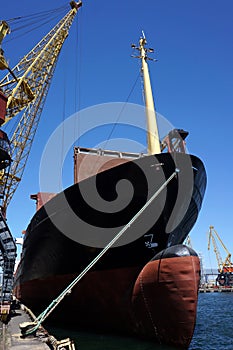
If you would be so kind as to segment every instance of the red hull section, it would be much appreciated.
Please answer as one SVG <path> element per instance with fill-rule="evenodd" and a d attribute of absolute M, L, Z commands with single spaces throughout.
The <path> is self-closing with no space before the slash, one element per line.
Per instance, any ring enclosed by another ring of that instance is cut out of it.
<path fill-rule="evenodd" d="M 198 287 L 200 270 L 198 256 L 177 256 L 179 257 L 162 258 L 149 262 L 141 271 L 137 268 L 129 268 L 93 271 L 88 273 L 62 302 L 50 317 L 51 321 L 71 322 L 72 327 L 87 327 L 104 332 L 109 331 L 115 331 L 123 333 L 136 334 L 143 337 L 153 339 L 157 342 L 174 346 L 180 349 L 187 349 L 192 338 L 195 325 Z M 27 304 L 35 312 L 40 312 L 65 288 L 75 275 L 63 275 L 44 279 L 28 281 L 19 286 L 15 290 L 16 297 Z"/>
<path fill-rule="evenodd" d="M 95 271 L 89 272 L 72 290 L 71 294 L 64 299 L 54 312 L 50 315 L 50 322 L 56 322 L 69 323 L 74 327 L 90 327 L 96 330 L 107 331 L 133 332 L 134 324 L 132 312 L 131 297 L 134 284 L 140 271 L 135 268 L 122 268 L 113 270 Z M 62 275 L 39 280 L 33 280 L 24 283 L 15 289 L 16 297 L 32 309 L 36 313 L 40 313 L 53 299 L 59 295 L 76 276 L 76 275 Z"/>
<path fill-rule="evenodd" d="M 168 344 L 186 349 L 190 344 L 193 334 L 196 320 L 197 298 L 200 274 L 200 269 L 199 258 L 196 256 L 186 256 L 182 257 L 175 257 L 152 261 L 147 264 L 138 276 L 133 293 L 133 303 L 139 328 L 141 333 L 152 338 L 156 336 L 161 344 Z"/>

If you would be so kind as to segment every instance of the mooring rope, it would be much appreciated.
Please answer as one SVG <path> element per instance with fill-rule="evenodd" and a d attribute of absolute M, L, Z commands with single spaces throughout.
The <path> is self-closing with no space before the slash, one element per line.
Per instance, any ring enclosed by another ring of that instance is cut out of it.
<path fill-rule="evenodd" d="M 173 178 L 178 174 L 179 170 L 175 168 L 175 170 L 172 174 L 161 186 L 152 196 L 145 204 L 133 217 L 120 231 L 105 247 L 77 277 L 73 280 L 57 298 L 53 300 L 47 308 L 37 317 L 33 323 L 29 323 L 25 329 L 26 330 L 21 329 L 24 336 L 26 336 L 33 333 L 39 328 L 41 324 L 57 306 L 68 293 L 69 295 L 72 289 L 100 259 L 121 237 L 125 232 L 136 220 L 145 210 L 156 198 L 164 189 Z M 32 328 L 29 327 L 32 326 Z"/>

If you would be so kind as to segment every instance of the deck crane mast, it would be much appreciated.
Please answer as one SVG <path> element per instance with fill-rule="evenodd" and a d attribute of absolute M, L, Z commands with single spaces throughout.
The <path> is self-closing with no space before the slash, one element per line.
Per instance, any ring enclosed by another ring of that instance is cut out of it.
<path fill-rule="evenodd" d="M 2 291 L 0 297 L 0 315 L 8 313 L 12 294 L 13 276 L 14 265 L 16 256 L 16 247 L 15 242 L 6 223 L 6 210 L 13 196 L 22 177 L 38 125 L 42 111 L 60 52 L 64 42 L 68 35 L 70 27 L 78 10 L 82 6 L 82 2 L 70 1 L 71 8 L 68 12 L 50 32 L 11 70 L 8 65 L 1 47 L 1 43 L 4 38 L 10 31 L 8 24 L 4 21 L 0 21 L 0 70 L 6 69 L 10 72 L 0 81 L 0 126 L 4 125 L 21 111 L 21 117 L 10 140 L 4 131 L 0 130 L 0 238 L 0 265 L 3 271 Z"/>
<path fill-rule="evenodd" d="M 217 232 L 214 228 L 214 226 L 210 226 L 209 228 L 208 241 L 208 250 L 210 250 L 210 245 L 212 241 L 212 243 L 216 257 L 218 265 L 218 270 L 219 274 L 217 278 L 217 282 L 222 285 L 227 286 L 233 286 L 233 264 L 231 261 L 231 253 L 230 253 Z M 223 263 L 223 261 L 219 251 L 218 248 L 215 237 L 216 237 L 225 251 L 226 251 L 227 255 L 224 261 Z"/>

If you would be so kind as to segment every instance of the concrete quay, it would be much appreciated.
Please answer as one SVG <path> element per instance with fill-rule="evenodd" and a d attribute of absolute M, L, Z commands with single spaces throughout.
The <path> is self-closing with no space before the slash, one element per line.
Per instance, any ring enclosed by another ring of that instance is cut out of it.
<path fill-rule="evenodd" d="M 0 321 L 0 350 L 47 350 L 51 349 L 58 350 L 75 350 L 75 346 L 73 342 L 69 338 L 62 340 L 57 340 L 51 335 L 41 326 L 39 328 L 36 332 L 36 334 L 23 337 L 21 332 L 20 325 L 24 323 L 30 323 L 36 319 L 32 312 L 23 305 L 19 304 L 18 307 L 11 311 L 10 318 L 8 322 L 4 323 Z"/>
<path fill-rule="evenodd" d="M 36 336 L 31 336 L 24 338 L 22 338 L 21 330 L 20 329 L 19 324 L 26 322 L 31 322 L 29 315 L 25 311 L 21 309 L 17 309 L 12 315 L 8 323 L 0 323 L 0 328 L 1 336 L 0 341 L 1 341 L 0 345 L 0 349 L 5 350 L 11 349 L 14 350 L 45 350 L 52 349 L 44 341 L 43 343 L 43 339 Z"/>

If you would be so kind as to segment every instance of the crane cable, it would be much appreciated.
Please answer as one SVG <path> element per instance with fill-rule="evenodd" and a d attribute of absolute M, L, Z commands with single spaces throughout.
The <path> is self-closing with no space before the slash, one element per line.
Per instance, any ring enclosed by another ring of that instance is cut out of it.
<path fill-rule="evenodd" d="M 63 99 L 62 120 L 61 122 L 62 124 L 61 149 L 61 162 L 60 169 L 63 169 L 64 164 L 64 160 L 65 138 L 65 130 L 66 132 L 65 125 L 66 113 L 67 113 L 66 109 L 67 101 L 67 89 L 68 83 L 66 71 L 68 70 L 69 66 L 69 64 L 72 64 L 71 60 L 72 56 L 67 53 L 66 54 L 65 60 L 68 64 L 65 65 L 64 71 L 64 75 L 63 80 L 64 78 L 63 87 Z M 80 96 L 80 79 L 76 78 L 80 76 L 80 69 L 78 72 L 77 65 L 78 64 L 75 64 L 74 83 L 75 84 L 74 89 L 74 113 L 76 113 L 77 101 L 77 92 L 78 92 Z M 81 54 L 81 50 L 77 51 L 78 43 L 78 38 L 76 34 L 76 41 L 74 47 L 74 61 L 76 62 Z M 74 131 L 74 136 L 76 136 L 76 119 L 78 119 L 79 118 L 75 118 L 75 125 L 73 129 Z M 61 175 L 59 186 L 60 184 L 60 188 L 62 188 L 62 177 Z M 78 21 L 76 21 L 77 26 L 80 21 L 80 16 Z M 78 104 L 80 104 L 80 98 L 78 98 Z M 76 31 L 79 32 L 81 31 Z"/>
<path fill-rule="evenodd" d="M 82 55 L 82 42 L 83 44 L 82 35 L 83 31 L 82 30 L 82 10 L 80 13 L 79 19 L 76 23 L 76 33 L 79 33 L 79 38 L 77 34 L 76 37 L 76 41 L 74 46 L 75 54 L 75 60 L 80 63 L 75 65 L 75 81 L 74 94 L 75 92 L 74 101 L 74 112 L 80 111 L 81 103 L 81 80 L 82 62 L 83 64 Z M 80 121 L 79 116 L 78 114 L 76 119 L 75 117 L 74 134 L 74 140 L 78 140 L 79 143 L 80 133 Z M 78 26 L 80 27 L 78 31 Z"/>
<path fill-rule="evenodd" d="M 27 34 L 34 31 L 35 30 L 56 19 L 64 13 L 68 6 L 64 6 L 57 9 L 46 11 L 41 12 L 30 15 L 14 18 L 6 20 L 6 22 L 10 24 L 11 28 L 11 33 L 13 33 L 17 32 L 21 34 L 15 36 L 13 35 L 12 34 L 10 38 L 4 40 L 5 45 L 6 44 Z M 28 28 L 29 29 L 24 32 L 22 32 L 23 29 L 27 29 Z M 21 25 L 19 26 L 14 28 L 14 25 Z M 24 20 L 24 24 L 22 23 Z"/>
<path fill-rule="evenodd" d="M 51 21 L 62 15 L 63 12 L 67 10 L 68 6 L 66 5 L 53 9 L 39 12 L 23 16 L 7 19 L 5 21 L 10 24 L 11 28 L 11 35 L 9 39 L 5 38 L 4 43 L 5 44 L 6 44 L 12 41 L 12 42 L 16 39 L 20 38 L 36 29 L 41 27 Z M 20 114 L 19 116 L 14 118 L 14 122 L 8 123 L 4 126 L 5 131 L 7 131 L 8 135 L 13 135 L 13 133 L 17 126 L 20 118 Z M 34 24 L 36 24 L 36 26 L 16 36 L 12 36 L 12 32 L 13 33 L 17 32 L 20 33 L 20 30 L 27 28 Z M 15 25 L 22 23 L 24 20 L 25 24 L 20 27 L 14 28 L 14 24 Z M 33 22 L 27 23 L 29 20 L 33 21 L 31 20 L 35 19 Z M 55 15 L 52 18 L 51 15 Z M 50 16 L 49 18 L 47 17 Z"/>
<path fill-rule="evenodd" d="M 19 21 L 23 19 L 30 19 L 34 17 L 38 17 L 48 15 L 48 14 L 56 12 L 67 9 L 67 5 L 54 9 L 48 10 L 35 13 L 23 16 L 16 17 L 14 18 L 6 19 L 6 22 L 11 23 L 17 23 L 17 21 Z"/>

